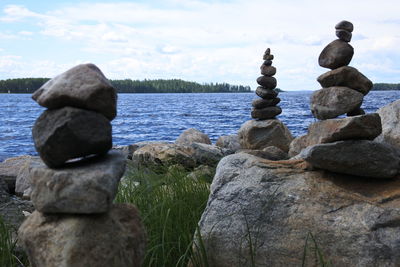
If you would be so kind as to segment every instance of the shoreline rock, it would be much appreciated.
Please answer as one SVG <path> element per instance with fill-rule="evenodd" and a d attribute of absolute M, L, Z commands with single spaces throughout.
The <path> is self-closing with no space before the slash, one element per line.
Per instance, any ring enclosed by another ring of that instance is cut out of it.
<path fill-rule="evenodd" d="M 400 228 L 398 223 L 400 212 L 400 179 L 379 180 L 332 173 L 325 171 L 312 171 L 305 169 L 307 163 L 301 160 L 293 160 L 273 162 L 242 153 L 228 156 L 221 160 L 212 183 L 209 201 L 199 223 L 200 232 L 210 266 L 230 267 L 235 266 L 302 266 L 307 236 L 312 233 L 326 261 L 331 261 L 333 266 L 396 266 L 400 264 L 399 245 Z M 306 257 L 306 262 L 315 263 L 312 241 L 308 243 L 310 251 Z M 253 250 L 250 250 L 249 237 L 251 237 Z"/>

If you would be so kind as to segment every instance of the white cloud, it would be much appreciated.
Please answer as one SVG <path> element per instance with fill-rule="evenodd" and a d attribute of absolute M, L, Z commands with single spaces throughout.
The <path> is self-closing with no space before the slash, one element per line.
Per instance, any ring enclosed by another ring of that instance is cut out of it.
<path fill-rule="evenodd" d="M 28 36 L 32 36 L 33 34 L 33 32 L 27 31 L 22 31 L 18 32 L 19 35 Z"/>
<path fill-rule="evenodd" d="M 348 19 L 356 25 L 352 44 L 356 50 L 354 61 L 362 72 L 361 66 L 367 68 L 370 53 L 379 53 L 384 50 L 386 54 L 397 53 L 400 42 L 399 22 L 397 18 L 400 11 L 397 1 L 389 0 L 377 5 L 373 0 L 361 1 L 343 1 L 325 2 L 306 0 L 297 2 L 286 0 L 266 2 L 262 0 L 249 1 L 243 0 L 228 2 L 213 1 L 208 3 L 199 1 L 168 0 L 157 6 L 148 2 L 138 3 L 82 3 L 44 12 L 33 11 L 21 6 L 11 5 L 4 8 L 4 15 L 0 20 L 10 23 L 31 19 L 41 28 L 39 34 L 80 46 L 80 51 L 76 51 L 77 57 L 72 60 L 82 61 L 99 58 L 99 64 L 111 78 L 138 78 L 173 77 L 205 82 L 223 82 L 248 84 L 255 88 L 255 80 L 259 74 L 259 66 L 262 62 L 262 55 L 266 47 L 271 47 L 275 57 L 274 64 L 278 69 L 277 75 L 279 86 L 284 89 L 318 89 L 315 78 L 326 71 L 318 66 L 317 60 L 320 52 L 326 44 L 335 39 L 334 26 L 339 20 Z M 395 73 L 399 68 L 399 63 L 387 65 L 389 72 Z M 57 59 L 48 58 L 49 61 L 57 62 Z M 61 61 L 57 66 L 68 64 Z"/>

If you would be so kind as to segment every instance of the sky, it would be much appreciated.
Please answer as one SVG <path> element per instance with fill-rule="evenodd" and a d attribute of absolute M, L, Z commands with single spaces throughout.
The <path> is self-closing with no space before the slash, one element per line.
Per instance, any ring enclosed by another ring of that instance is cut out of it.
<path fill-rule="evenodd" d="M 251 86 L 253 90 L 257 87 L 256 80 L 260 73 L 259 69 L 265 49 L 269 47 L 275 58 L 272 63 L 277 69 L 278 87 L 284 90 L 316 90 L 321 88 L 315 78 L 328 70 L 318 66 L 318 56 L 326 45 L 336 39 L 334 25 L 343 19 L 354 23 L 353 39 L 350 44 L 354 47 L 355 51 L 351 64 L 374 82 L 400 83 L 400 2 L 396 0 L 363 0 L 337 0 L 333 1 L 313 0 L 207 0 L 112 1 L 74 0 L 65 1 L 43 0 L 0 0 L 0 79 L 28 77 L 53 77 L 78 64 L 91 62 L 97 65 L 109 79 L 180 79 L 202 83 L 221 82 Z"/>

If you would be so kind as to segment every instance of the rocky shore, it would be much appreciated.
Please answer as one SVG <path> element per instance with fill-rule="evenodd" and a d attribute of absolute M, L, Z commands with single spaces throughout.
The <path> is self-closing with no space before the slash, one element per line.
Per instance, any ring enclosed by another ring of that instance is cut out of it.
<path fill-rule="evenodd" d="M 197 129 L 187 129 L 173 142 L 142 142 L 120 147 L 112 147 L 111 121 L 116 115 L 116 93 L 102 72 L 93 64 L 79 65 L 49 81 L 33 95 L 33 99 L 48 109 L 38 118 L 33 128 L 33 139 L 40 157 L 23 156 L 0 162 L 0 216 L 9 224 L 19 230 L 19 243 L 27 253 L 32 266 L 140 266 L 145 253 L 146 231 L 141 222 L 140 213 L 134 205 L 113 203 L 119 184 L 124 182 L 126 168 L 181 168 L 187 171 L 189 179 L 198 179 L 203 174 L 216 172 L 210 183 L 210 193 L 207 205 L 198 224 L 198 232 L 193 234 L 195 241 L 193 248 L 206 253 L 209 266 L 313 266 L 326 262 L 334 266 L 400 266 L 400 133 L 400 99 L 367 115 L 361 107 L 364 96 L 371 90 L 372 82 L 355 68 L 348 66 L 355 52 L 350 43 L 354 28 L 352 22 L 342 21 L 335 26 L 337 38 L 323 49 L 318 60 L 320 66 L 331 69 L 317 78 L 322 87 L 311 96 L 310 108 L 317 121 L 309 125 L 306 135 L 294 138 L 286 125 L 277 118 L 280 113 L 278 93 L 273 90 L 277 84 L 270 48 L 265 51 L 256 93 L 259 98 L 253 101 L 252 120 L 244 122 L 235 135 L 221 136 L 214 145 L 206 134 Z"/>

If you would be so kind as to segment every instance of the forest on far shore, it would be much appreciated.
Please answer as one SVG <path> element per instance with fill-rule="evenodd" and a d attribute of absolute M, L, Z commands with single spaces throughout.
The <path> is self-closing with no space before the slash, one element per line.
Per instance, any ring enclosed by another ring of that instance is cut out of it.
<path fill-rule="evenodd" d="M 178 79 L 170 79 L 166 80 L 162 79 L 152 80 L 137 80 L 125 79 L 123 80 L 110 80 L 111 84 L 116 88 L 118 93 L 206 93 L 229 92 L 250 92 L 250 86 L 232 85 L 225 83 L 216 83 L 202 84 L 194 82 L 185 81 Z M 14 79 L 0 80 L 0 93 L 32 93 L 42 86 L 50 78 L 20 78 Z"/>
<path fill-rule="evenodd" d="M 374 83 L 373 86 L 372 90 L 379 91 L 399 90 L 400 90 L 400 83 Z"/>

